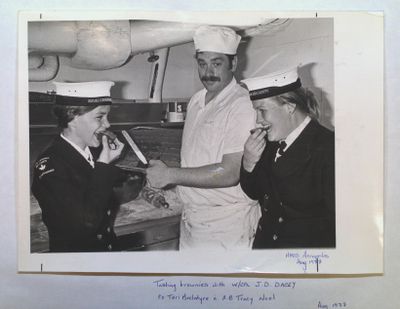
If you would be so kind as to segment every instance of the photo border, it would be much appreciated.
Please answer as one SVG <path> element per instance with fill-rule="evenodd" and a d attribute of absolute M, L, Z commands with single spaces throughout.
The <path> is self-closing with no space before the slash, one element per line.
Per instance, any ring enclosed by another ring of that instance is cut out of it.
<path fill-rule="evenodd" d="M 377 12 L 228 12 L 221 17 L 221 12 L 120 12 L 52 11 L 48 12 L 21 12 L 19 18 L 18 65 L 17 138 L 17 191 L 18 241 L 19 259 L 18 268 L 20 272 L 128 273 L 175 274 L 199 273 L 218 274 L 243 273 L 316 274 L 352 274 L 383 273 L 383 107 L 383 14 Z M 28 85 L 26 74 L 28 70 L 27 37 L 27 22 L 35 20 L 87 20 L 150 19 L 189 22 L 231 24 L 233 20 L 250 20 L 241 16 L 249 14 L 253 22 L 273 17 L 287 18 L 334 17 L 334 57 L 335 139 L 337 242 L 336 249 L 295 249 L 216 252 L 175 252 L 171 251 L 88 253 L 30 253 L 29 176 L 29 140 Z M 322 259 L 318 267 L 310 267 L 305 271 L 294 257 L 308 255 L 311 262 L 315 257 Z"/>

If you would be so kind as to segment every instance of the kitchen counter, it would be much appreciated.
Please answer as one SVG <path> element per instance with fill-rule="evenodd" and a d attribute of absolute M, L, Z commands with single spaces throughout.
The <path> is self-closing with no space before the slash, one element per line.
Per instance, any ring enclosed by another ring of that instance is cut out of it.
<path fill-rule="evenodd" d="M 166 200 L 169 204 L 169 208 L 157 208 L 149 203 L 139 196 L 137 199 L 122 204 L 116 218 L 114 228 L 122 246 L 122 250 L 127 251 L 166 250 L 178 250 L 179 225 L 182 206 L 174 190 L 164 191 Z M 44 252 L 48 251 L 48 236 L 46 227 L 41 219 L 41 211 L 35 198 L 31 195 L 31 252 Z"/>

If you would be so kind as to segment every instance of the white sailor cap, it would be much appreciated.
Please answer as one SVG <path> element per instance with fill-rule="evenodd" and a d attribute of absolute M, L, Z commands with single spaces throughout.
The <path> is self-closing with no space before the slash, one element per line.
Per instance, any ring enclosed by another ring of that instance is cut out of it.
<path fill-rule="evenodd" d="M 110 93 L 110 89 L 116 83 L 109 81 L 96 81 L 92 82 L 69 83 L 59 82 L 53 82 L 56 88 L 56 97 L 55 104 L 61 105 L 78 106 L 106 105 L 110 105 L 112 102 Z"/>
<path fill-rule="evenodd" d="M 238 46 L 242 36 L 237 35 L 235 31 L 230 28 L 226 27 L 216 26 L 201 26 L 196 30 L 193 38 L 196 52 L 214 52 L 226 54 L 231 55 L 235 55 Z"/>
<path fill-rule="evenodd" d="M 287 92 L 292 91 L 301 87 L 301 82 L 297 72 L 297 68 L 278 72 L 258 77 L 253 78 L 249 78 L 241 81 L 241 83 L 244 83 L 248 88 L 251 100 L 256 100 L 271 97 L 282 94 Z"/>

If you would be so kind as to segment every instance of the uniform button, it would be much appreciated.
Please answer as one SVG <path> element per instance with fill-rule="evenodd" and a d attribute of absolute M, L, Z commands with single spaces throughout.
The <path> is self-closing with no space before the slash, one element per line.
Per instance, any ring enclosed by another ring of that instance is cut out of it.
<path fill-rule="evenodd" d="M 284 203 L 280 202 L 280 206 L 283 206 L 283 204 Z"/>
<path fill-rule="evenodd" d="M 262 208 L 265 213 L 269 212 L 268 211 L 268 209 L 266 208 Z"/>
<path fill-rule="evenodd" d="M 112 250 L 112 245 L 110 243 L 108 246 L 108 250 Z"/>
<path fill-rule="evenodd" d="M 100 240 L 103 238 L 102 234 L 97 234 L 97 239 Z"/>
<path fill-rule="evenodd" d="M 112 215 L 111 214 L 111 210 L 108 210 L 107 213 L 108 216 Z"/>
<path fill-rule="evenodd" d="M 262 231 L 262 227 L 259 223 L 258 228 L 259 229 L 257 230 Z"/>
<path fill-rule="evenodd" d="M 264 199 L 266 200 L 270 199 L 269 198 L 268 194 L 264 194 Z"/>
<path fill-rule="evenodd" d="M 279 223 L 281 223 L 285 220 L 281 217 L 279 217 L 278 220 Z"/>
<path fill-rule="evenodd" d="M 107 227 L 107 231 L 109 234 L 111 230 L 110 227 Z"/>
<path fill-rule="evenodd" d="M 273 237 L 272 237 L 275 242 L 278 238 L 279 237 L 275 234 L 274 233 Z"/>

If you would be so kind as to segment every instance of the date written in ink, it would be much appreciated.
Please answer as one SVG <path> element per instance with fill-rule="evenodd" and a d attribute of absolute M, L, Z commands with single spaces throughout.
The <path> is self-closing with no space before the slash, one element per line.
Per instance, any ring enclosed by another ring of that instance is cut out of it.
<path fill-rule="evenodd" d="M 348 308 L 348 304 L 344 301 L 339 302 L 335 302 L 326 304 L 320 301 L 318 303 L 318 307 L 316 308 L 323 309 L 335 309 L 344 308 Z"/>

